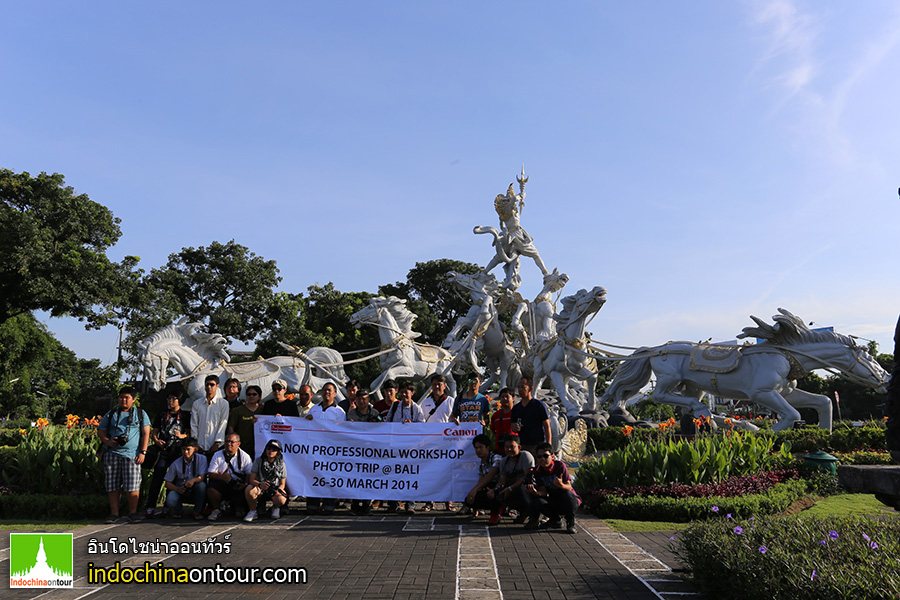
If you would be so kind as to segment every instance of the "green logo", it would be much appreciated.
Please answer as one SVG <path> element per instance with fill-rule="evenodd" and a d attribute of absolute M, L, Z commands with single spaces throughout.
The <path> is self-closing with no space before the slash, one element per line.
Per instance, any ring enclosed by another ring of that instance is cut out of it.
<path fill-rule="evenodd" d="M 72 588 L 74 583 L 73 554 L 73 535 L 69 533 L 10 533 L 10 588 Z"/>

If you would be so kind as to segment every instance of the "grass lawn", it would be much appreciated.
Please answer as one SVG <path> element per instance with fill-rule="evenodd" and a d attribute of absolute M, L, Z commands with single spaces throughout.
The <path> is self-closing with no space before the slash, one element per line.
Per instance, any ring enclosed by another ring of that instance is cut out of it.
<path fill-rule="evenodd" d="M 623 532 L 640 532 L 663 531 L 671 531 L 682 530 L 688 527 L 690 523 L 680 523 L 657 521 L 637 521 L 618 519 L 603 519 L 603 521 L 616 531 Z"/>
<path fill-rule="evenodd" d="M 0 530 L 27 531 L 75 530 L 86 526 L 98 524 L 98 520 L 85 520 L 66 522 L 37 522 L 30 520 L 20 520 L 8 519 L 0 523 Z"/>
<path fill-rule="evenodd" d="M 840 494 L 834 496 L 830 496 L 818 501 L 811 507 L 796 515 L 804 517 L 849 516 L 853 515 L 860 516 L 898 516 L 900 513 L 881 503 L 871 494 Z"/>

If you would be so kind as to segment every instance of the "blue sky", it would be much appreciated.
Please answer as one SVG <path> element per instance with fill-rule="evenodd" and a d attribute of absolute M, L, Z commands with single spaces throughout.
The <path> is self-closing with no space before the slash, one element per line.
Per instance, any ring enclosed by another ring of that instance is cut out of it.
<path fill-rule="evenodd" d="M 567 292 L 603 284 L 609 300 L 591 324 L 595 339 L 631 346 L 659 344 L 668 340 L 733 339 L 753 314 L 767 318 L 782 306 L 818 324 L 875 340 L 888 352 L 900 305 L 900 284 L 892 268 L 900 219 L 897 103 L 900 66 L 900 7 L 894 2 L 780 1 L 747 2 L 635 3 L 587 2 L 325 3 L 159 2 L 144 6 L 117 2 L 32 2 L 7 5 L 0 31 L 5 86 L 0 98 L 0 166 L 17 171 L 56 172 L 122 219 L 123 236 L 110 256 L 138 255 L 148 271 L 182 248 L 233 239 L 279 264 L 286 292 L 332 281 L 339 289 L 375 291 L 378 285 L 403 279 L 415 262 L 445 257 L 485 264 L 493 254 L 488 236 L 473 236 L 473 225 L 497 225 L 492 203 L 524 165 L 530 178 L 523 221 L 548 265 L 570 274 Z M 61 340 L 83 357 L 115 358 L 115 331 L 85 332 L 76 321 L 46 320 Z M 540 275 L 531 262 L 522 264 L 524 294 L 534 297 Z"/>

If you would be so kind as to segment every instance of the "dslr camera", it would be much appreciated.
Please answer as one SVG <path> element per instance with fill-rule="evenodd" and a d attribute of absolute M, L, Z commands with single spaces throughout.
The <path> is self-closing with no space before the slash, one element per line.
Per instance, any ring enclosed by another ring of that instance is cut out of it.
<path fill-rule="evenodd" d="M 129 439 L 129 438 L 128 434 L 122 434 L 120 435 L 115 437 L 114 440 L 119 446 L 123 446 L 127 444 Z"/>

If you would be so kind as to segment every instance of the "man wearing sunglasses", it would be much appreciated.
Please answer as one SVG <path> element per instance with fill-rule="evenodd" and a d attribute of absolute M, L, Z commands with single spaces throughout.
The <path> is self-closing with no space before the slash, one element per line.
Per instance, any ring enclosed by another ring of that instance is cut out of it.
<path fill-rule="evenodd" d="M 205 379 L 204 387 L 205 391 L 205 399 L 193 403 L 191 411 L 191 434 L 196 437 L 200 451 L 208 460 L 220 449 L 224 442 L 230 409 L 228 403 L 222 395 L 219 389 L 219 380 L 217 375 L 208 375 Z"/>
<path fill-rule="evenodd" d="M 530 505 L 531 510 L 526 528 L 535 529 L 539 527 L 558 528 L 562 526 L 562 519 L 565 519 L 566 534 L 575 534 L 575 513 L 580 501 L 571 484 L 571 479 L 567 467 L 562 461 L 556 460 L 549 443 L 540 443 L 536 450 L 536 467 L 533 473 L 534 483 L 525 485 L 526 492 L 532 497 Z M 541 513 L 547 516 L 550 520 L 542 526 L 539 521 Z"/>
<path fill-rule="evenodd" d="M 286 399 L 287 383 L 282 379 L 278 379 L 273 382 L 271 387 L 273 398 L 265 403 L 262 414 L 272 416 L 296 417 L 300 416 L 297 405 L 294 401 Z"/>

